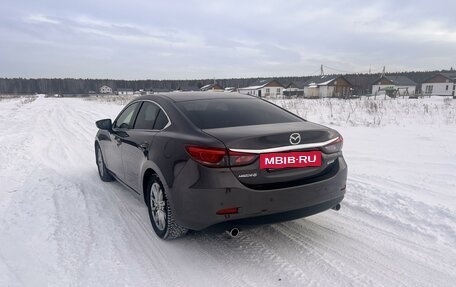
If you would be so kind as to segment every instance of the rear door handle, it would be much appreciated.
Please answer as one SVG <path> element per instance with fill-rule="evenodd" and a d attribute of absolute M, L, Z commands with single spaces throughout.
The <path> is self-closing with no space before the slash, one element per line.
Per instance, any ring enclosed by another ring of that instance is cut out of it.
<path fill-rule="evenodd" d="M 116 136 L 114 138 L 117 143 L 118 147 L 120 145 L 122 141 L 121 141 L 120 137 Z"/>

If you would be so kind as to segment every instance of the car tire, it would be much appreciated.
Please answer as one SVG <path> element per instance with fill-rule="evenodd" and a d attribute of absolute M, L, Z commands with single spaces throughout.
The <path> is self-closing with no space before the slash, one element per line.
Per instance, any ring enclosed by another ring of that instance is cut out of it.
<path fill-rule="evenodd" d="M 147 184 L 146 201 L 152 226 L 158 237 L 167 240 L 175 239 L 184 236 L 188 231 L 188 229 L 181 226 L 175 222 L 173 215 L 172 209 L 169 204 L 165 189 L 157 175 L 153 175 Z"/>
<path fill-rule="evenodd" d="M 96 148 L 96 161 L 99 175 L 102 181 L 107 182 L 113 181 L 114 179 L 107 168 L 106 167 L 104 160 L 104 158 L 100 147 L 97 143 Z"/>

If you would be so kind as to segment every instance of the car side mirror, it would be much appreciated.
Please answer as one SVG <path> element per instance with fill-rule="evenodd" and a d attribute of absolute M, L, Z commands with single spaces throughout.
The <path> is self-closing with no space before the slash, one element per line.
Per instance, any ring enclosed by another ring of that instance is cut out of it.
<path fill-rule="evenodd" d="M 108 131 L 112 129 L 112 123 L 111 119 L 101 119 L 103 120 L 96 121 L 96 124 L 97 128 L 104 130 L 108 130 Z"/>

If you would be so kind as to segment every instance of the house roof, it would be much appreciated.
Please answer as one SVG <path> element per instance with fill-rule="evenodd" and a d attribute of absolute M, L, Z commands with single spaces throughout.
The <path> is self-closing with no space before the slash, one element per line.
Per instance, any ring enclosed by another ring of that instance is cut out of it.
<path fill-rule="evenodd" d="M 166 88 L 155 88 L 151 89 L 151 91 L 159 93 L 168 92 L 170 92 L 170 89 Z"/>
<path fill-rule="evenodd" d="M 196 86 L 194 86 L 188 83 L 182 83 L 174 90 L 181 91 L 200 91 L 200 89 Z"/>
<path fill-rule="evenodd" d="M 440 75 L 450 80 L 455 81 L 456 81 L 456 72 L 439 72 L 435 74 L 434 74 L 430 77 L 426 78 L 422 83 L 428 83 L 428 81 L 439 75 Z"/>
<path fill-rule="evenodd" d="M 449 79 L 454 80 L 456 80 L 456 72 L 442 72 L 444 73 L 439 73 Z"/>
<path fill-rule="evenodd" d="M 395 85 L 404 86 L 416 86 L 417 84 L 409 78 L 405 76 L 399 75 L 384 75 L 376 80 L 375 82 L 376 82 L 383 78 L 383 77 L 390 81 Z"/>
<path fill-rule="evenodd" d="M 306 84 L 307 81 L 305 80 L 297 80 L 290 82 L 284 87 L 288 88 L 292 85 L 296 86 L 299 89 L 303 89 Z"/>
<path fill-rule="evenodd" d="M 343 76 L 335 75 L 323 75 L 319 76 L 316 76 L 311 78 L 304 83 L 304 86 L 314 87 L 319 86 L 323 86 L 327 85 L 338 78 Z"/>
<path fill-rule="evenodd" d="M 205 91 L 213 89 L 216 87 L 220 87 L 218 88 L 223 89 L 223 87 L 217 83 L 211 83 L 213 84 L 209 84 L 204 86 L 200 88 L 200 90 Z"/>
<path fill-rule="evenodd" d="M 276 81 L 279 85 L 283 87 L 283 86 L 280 82 L 275 79 L 258 79 L 250 85 L 251 86 L 240 88 L 243 89 L 260 89 L 264 87 L 270 83 L 274 81 Z"/>

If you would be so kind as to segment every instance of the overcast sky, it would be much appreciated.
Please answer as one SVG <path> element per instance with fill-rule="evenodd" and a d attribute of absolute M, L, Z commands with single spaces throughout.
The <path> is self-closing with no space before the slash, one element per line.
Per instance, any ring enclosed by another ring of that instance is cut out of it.
<path fill-rule="evenodd" d="M 328 67 L 325 72 L 369 72 L 379 72 L 384 64 L 387 71 L 448 69 L 452 66 L 456 68 L 456 1 L 361 0 L 303 1 L 284 0 L 280 1 L 176 1 L 132 0 L 126 1 L 106 0 L 50 1 L 0 0 L 0 77 L 71 77 L 127 79 L 176 79 L 318 75 L 321 63 Z"/>

